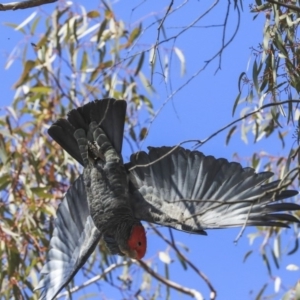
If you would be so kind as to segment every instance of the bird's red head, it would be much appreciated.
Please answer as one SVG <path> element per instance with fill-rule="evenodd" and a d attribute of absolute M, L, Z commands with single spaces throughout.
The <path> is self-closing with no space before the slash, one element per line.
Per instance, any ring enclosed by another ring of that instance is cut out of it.
<path fill-rule="evenodd" d="M 136 259 L 142 259 L 144 256 L 146 252 L 147 244 L 146 235 L 144 227 L 141 225 L 134 225 L 132 228 L 130 237 L 128 241 L 128 245 L 130 249 L 131 250 L 136 253 Z"/>

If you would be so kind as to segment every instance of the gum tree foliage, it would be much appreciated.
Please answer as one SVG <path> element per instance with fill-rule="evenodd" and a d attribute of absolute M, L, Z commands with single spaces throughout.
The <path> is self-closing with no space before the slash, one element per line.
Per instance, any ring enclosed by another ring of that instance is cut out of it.
<path fill-rule="evenodd" d="M 233 102 L 233 114 L 241 113 L 236 121 L 221 129 L 228 131 L 226 142 L 236 133 L 246 142 L 257 142 L 275 135 L 280 139 L 284 148 L 286 139 L 294 138 L 295 142 L 287 157 L 273 157 L 259 153 L 253 154 L 252 167 L 275 171 L 291 182 L 296 189 L 299 160 L 299 125 L 300 59 L 298 31 L 300 8 L 299 1 L 281 3 L 276 1 L 264 2 L 257 0 L 248 8 L 243 7 L 244 1 L 229 1 L 225 7 L 221 32 L 221 47 L 190 77 L 176 91 L 169 85 L 170 69 L 176 59 L 180 64 L 179 74 L 185 76 L 185 61 L 189 59 L 176 45 L 176 40 L 214 10 L 220 1 L 215 1 L 194 20 L 188 20 L 188 25 L 170 33 L 164 26 L 171 14 L 180 13 L 189 0 L 174 4 L 173 0 L 157 14 L 150 25 L 144 26 L 143 21 L 134 27 L 129 27 L 114 14 L 113 8 L 104 1 L 93 10 L 87 11 L 83 3 L 60 2 L 50 15 L 43 14 L 40 10 L 34 11 L 20 24 L 7 24 L 23 33 L 26 38 L 21 51 L 13 50 L 6 62 L 7 70 L 18 58 L 22 63 L 22 70 L 14 88 L 16 94 L 0 119 L 0 215 L 0 252 L 1 256 L 0 273 L 1 299 L 37 299 L 38 295 L 32 293 L 37 282 L 38 274 L 45 260 L 57 205 L 70 184 L 80 172 L 80 167 L 47 136 L 47 129 L 52 122 L 72 109 L 92 100 L 107 97 L 126 99 L 129 106 L 125 136 L 133 149 L 138 149 L 159 111 L 153 109 L 151 96 L 156 93 L 154 76 L 158 74 L 169 90 L 166 102 L 176 95 L 179 90 L 188 87 L 189 82 L 198 76 L 212 61 L 217 60 L 220 69 L 223 53 L 230 44 L 239 28 L 240 10 L 247 9 L 255 18 L 264 17 L 263 41 L 251 49 L 255 59 L 251 70 L 245 70 L 238 79 L 237 99 Z M 175 289 L 196 299 L 202 299 L 201 291 L 193 290 L 172 281 L 169 269 L 171 250 L 186 272 L 195 272 L 206 283 L 211 299 L 215 299 L 217 293 L 212 283 L 174 242 L 172 233 L 165 237 L 155 226 L 152 231 L 168 245 L 170 251 L 162 251 L 148 264 L 110 256 L 102 243 L 83 269 L 84 276 L 88 279 L 97 271 L 98 275 L 69 291 L 73 293 L 84 286 L 103 280 L 113 288 L 119 289 L 128 298 L 135 296 L 139 299 L 158 299 L 161 292 L 166 298 L 170 297 L 170 289 Z M 281 256 L 298 252 L 298 229 L 296 225 L 291 231 L 293 246 L 285 252 L 281 240 L 282 229 L 258 228 L 257 233 L 250 237 L 250 243 L 258 236 L 264 236 L 261 253 L 270 275 L 274 280 L 275 292 L 279 291 L 283 278 L 273 278 L 270 260 L 279 268 Z M 300 299 L 300 288 L 296 285 L 281 299 Z M 236 26 L 232 35 L 226 36 L 228 17 L 236 19 Z M 157 35 L 152 38 L 150 45 L 142 42 L 151 27 L 157 29 Z M 165 266 L 165 274 L 158 274 L 154 266 L 158 258 Z M 151 121 L 142 126 L 140 111 Z M 262 299 L 266 285 L 264 284 L 256 299 Z M 133 280 L 140 286 L 136 289 L 131 289 Z M 288 267 L 295 270 L 298 266 L 295 258 L 295 264 Z M 250 251 L 245 254 L 245 260 L 251 255 Z M 198 146 L 208 140 L 198 142 Z"/>

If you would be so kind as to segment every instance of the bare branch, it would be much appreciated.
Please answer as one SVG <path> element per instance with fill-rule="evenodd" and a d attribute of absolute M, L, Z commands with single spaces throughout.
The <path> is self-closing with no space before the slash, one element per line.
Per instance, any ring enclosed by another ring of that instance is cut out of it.
<path fill-rule="evenodd" d="M 180 91 L 185 87 L 194 79 L 207 68 L 209 64 L 213 61 L 219 56 L 221 56 L 225 48 L 227 48 L 231 43 L 234 39 L 238 31 L 240 24 L 240 12 L 238 7 L 237 6 L 238 18 L 238 19 L 236 27 L 234 32 L 228 41 L 224 44 L 222 44 L 222 46 L 210 59 L 205 61 L 204 66 L 199 69 L 183 84 L 170 94 L 161 106 L 154 116 L 150 122 L 148 127 L 147 128 L 148 133 L 150 129 L 151 128 L 153 123 L 163 109 L 169 101 L 171 99 Z M 195 20 L 176 35 L 162 41 L 157 44 L 157 46 L 161 44 L 169 41 L 173 39 L 175 40 L 188 29 L 193 27 L 197 22 L 211 11 L 219 2 L 219 0 L 215 1 L 211 7 Z M 218 68 L 217 68 L 216 72 L 220 69 Z M 150 49 L 149 49 L 145 51 L 150 51 Z M 227 24 L 226 22 L 223 26 Z"/>
<path fill-rule="evenodd" d="M 124 261 L 120 263 L 116 263 L 111 265 L 107 268 L 106 268 L 102 274 L 97 275 L 83 283 L 83 284 L 76 286 L 69 290 L 59 294 L 56 299 L 68 296 L 71 293 L 77 292 L 78 291 L 96 282 L 107 275 L 109 273 L 115 269 L 119 267 L 125 266 L 130 264 L 130 261 Z"/>
<path fill-rule="evenodd" d="M 165 285 L 176 290 L 180 292 L 191 296 L 198 300 L 202 300 L 204 299 L 200 292 L 194 289 L 190 289 L 181 285 L 178 284 L 164 277 L 163 277 L 150 268 L 146 263 L 141 260 L 139 262 L 138 260 L 133 262 L 140 266 L 147 272 L 152 276 Z"/>
<path fill-rule="evenodd" d="M 274 0 L 265 0 L 268 2 L 274 4 L 278 4 L 276 5 L 282 6 L 286 8 L 288 8 L 292 10 L 294 10 L 298 12 L 300 12 L 300 7 L 298 6 L 286 3 L 282 3 Z"/>
<path fill-rule="evenodd" d="M 283 101 L 274 103 L 270 103 L 262 106 L 256 110 L 241 117 L 228 124 L 215 132 L 209 136 L 209 137 L 202 141 L 200 140 L 186 140 L 176 145 L 169 151 L 164 155 L 160 157 L 156 160 L 147 164 L 139 165 L 134 165 L 133 167 L 129 168 L 129 172 L 139 167 L 147 167 L 154 164 L 159 161 L 163 159 L 167 156 L 174 152 L 177 148 L 186 143 L 195 142 L 199 144 L 194 148 L 196 149 L 200 147 L 211 139 L 217 135 L 230 127 L 235 124 L 249 117 L 250 116 L 255 114 L 268 107 L 276 106 L 291 103 L 300 103 L 300 100 L 285 100 L 287 101 Z"/>
<path fill-rule="evenodd" d="M 291 103 L 300 103 L 300 100 L 288 100 L 284 101 L 273 103 L 266 104 L 264 105 L 252 112 L 244 115 L 244 116 L 239 118 L 225 126 L 214 133 L 207 138 L 203 141 L 201 141 L 200 145 L 197 147 L 201 146 L 214 137 L 226 129 L 237 123 L 242 120 L 247 118 L 250 116 L 255 114 L 268 107 L 278 106 L 281 105 Z"/>
<path fill-rule="evenodd" d="M 160 231 L 156 229 L 154 225 L 150 224 L 149 224 L 158 236 L 159 236 L 169 245 L 170 245 L 180 258 L 186 262 L 195 272 L 195 273 L 199 275 L 207 285 L 210 290 L 210 298 L 211 300 L 215 300 L 217 295 L 216 291 L 215 289 L 206 275 L 202 272 L 189 260 L 185 257 L 177 247 L 174 240 L 172 232 L 172 231 L 170 228 L 169 231 L 171 236 L 172 242 L 171 242 L 166 238 L 164 237 Z"/>
<path fill-rule="evenodd" d="M 25 1 L 19 2 L 14 2 L 3 4 L 0 3 L 0 11 L 14 10 L 31 8 L 34 7 L 41 6 L 41 5 L 53 3 L 59 1 L 57 0 L 29 0 Z"/>
<path fill-rule="evenodd" d="M 165 154 L 160 157 L 154 161 L 147 164 L 137 165 L 139 164 L 137 164 L 127 170 L 132 171 L 136 168 L 143 167 L 147 167 L 152 165 L 163 159 L 172 153 L 178 148 L 182 145 L 186 143 L 195 142 L 199 144 L 202 141 L 198 140 L 186 140 L 176 145 L 169 151 Z M 140 154 L 138 153 L 134 154 L 138 156 Z"/>
<path fill-rule="evenodd" d="M 155 54 L 157 50 L 158 52 L 158 46 L 160 38 L 160 33 L 163 25 L 173 5 L 173 0 L 171 0 L 171 1 L 164 16 L 161 21 L 159 25 L 157 30 L 158 30 L 156 43 L 154 47 L 154 52 L 153 57 L 150 63 L 150 64 L 154 65 L 155 58 Z M 152 84 L 153 76 L 153 68 L 151 71 L 151 82 Z"/>

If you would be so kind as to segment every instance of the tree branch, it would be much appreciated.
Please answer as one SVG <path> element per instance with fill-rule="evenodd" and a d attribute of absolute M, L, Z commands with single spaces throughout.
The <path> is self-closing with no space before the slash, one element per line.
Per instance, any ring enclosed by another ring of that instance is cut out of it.
<path fill-rule="evenodd" d="M 178 291 L 191 296 L 198 300 L 204 300 L 203 295 L 202 297 L 201 293 L 194 289 L 190 289 L 167 279 L 166 278 L 161 276 L 150 268 L 146 263 L 141 260 L 139 262 L 138 260 L 133 262 L 140 266 L 153 277 L 157 279 L 157 280 L 161 282 L 165 285 Z"/>
<path fill-rule="evenodd" d="M 276 106 L 291 103 L 300 103 L 300 100 L 296 100 L 290 99 L 292 100 L 287 100 L 279 102 L 273 103 L 269 103 L 262 106 L 255 110 L 255 111 L 248 113 L 225 126 L 212 134 L 207 138 L 203 141 L 202 140 L 196 148 L 200 147 L 215 136 L 217 135 L 226 129 L 230 127 L 236 123 L 241 121 L 249 117 L 250 116 L 255 114 L 268 107 Z"/>
<path fill-rule="evenodd" d="M 158 236 L 160 236 L 168 245 L 172 247 L 172 248 L 182 260 L 184 260 L 203 280 L 207 285 L 210 290 L 210 298 L 211 300 L 215 300 L 217 295 L 217 293 L 215 289 L 206 275 L 202 272 L 189 260 L 185 257 L 177 247 L 175 243 L 171 229 L 169 229 L 169 230 L 171 236 L 172 242 L 171 242 L 166 238 L 162 235 L 160 231 L 156 229 L 154 225 L 150 224 L 149 224 Z"/>
<path fill-rule="evenodd" d="M 0 11 L 14 10 L 31 8 L 34 7 L 41 6 L 41 5 L 53 3 L 59 1 L 57 0 L 25 0 L 27 1 L 18 2 L 14 2 L 3 4 L 0 3 Z"/>
<path fill-rule="evenodd" d="M 274 4 L 278 4 L 276 5 L 282 6 L 286 8 L 288 8 L 292 10 L 294 10 L 298 12 L 300 12 L 300 7 L 298 6 L 286 3 L 282 3 L 274 0 L 265 0 L 268 2 Z"/>
<path fill-rule="evenodd" d="M 124 261 L 121 263 L 116 263 L 111 265 L 107 268 L 106 268 L 102 274 L 97 275 L 83 283 L 83 284 L 76 286 L 69 290 L 59 294 L 56 299 L 60 298 L 68 296 L 68 295 L 78 291 L 94 283 L 104 277 L 109 273 L 115 269 L 123 266 L 129 265 L 130 261 Z"/>
<path fill-rule="evenodd" d="M 129 171 L 133 171 L 135 168 L 142 167 L 146 167 L 150 166 L 163 159 L 167 156 L 169 155 L 182 145 L 186 143 L 194 142 L 198 144 L 194 146 L 196 150 L 197 149 L 203 145 L 211 139 L 230 127 L 235 124 L 255 114 L 268 107 L 270 107 L 291 103 L 300 103 L 300 100 L 296 100 L 290 99 L 292 100 L 287 100 L 279 102 L 266 104 L 255 110 L 231 122 L 223 127 L 212 134 L 207 138 L 203 140 L 186 140 L 176 145 L 169 151 L 165 154 L 157 159 L 147 164 L 137 165 L 132 166 L 134 167 L 129 168 Z M 138 153 L 134 155 L 139 155 Z"/>

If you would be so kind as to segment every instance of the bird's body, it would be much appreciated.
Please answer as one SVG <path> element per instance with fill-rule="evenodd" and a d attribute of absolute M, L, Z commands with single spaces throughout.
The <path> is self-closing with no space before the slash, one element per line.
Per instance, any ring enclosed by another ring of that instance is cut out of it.
<path fill-rule="evenodd" d="M 49 134 L 72 156 L 84 166 L 83 173 L 70 188 L 58 210 L 55 230 L 51 239 L 48 260 L 42 271 L 44 277 L 36 288 L 41 290 L 41 299 L 52 300 L 65 285 L 69 282 L 84 263 L 102 237 L 112 254 L 126 255 L 133 258 L 140 259 L 145 255 L 147 241 L 144 228 L 140 222 L 142 220 L 197 234 L 206 234 L 206 229 L 254 225 L 288 227 L 286 222 L 299 222 L 297 218 L 285 211 L 300 210 L 300 205 L 278 201 L 296 195 L 297 191 L 283 189 L 279 180 L 262 185 L 274 174 L 267 172 L 256 174 L 252 168 L 243 168 L 237 163 L 230 163 L 226 160 L 204 155 L 197 151 L 191 151 L 178 147 L 149 148 L 149 153 L 141 152 L 132 155 L 129 163 L 123 164 L 121 153 L 126 109 L 126 102 L 122 100 L 105 99 L 95 101 L 70 112 L 67 120 L 60 119 L 50 127 Z"/>

